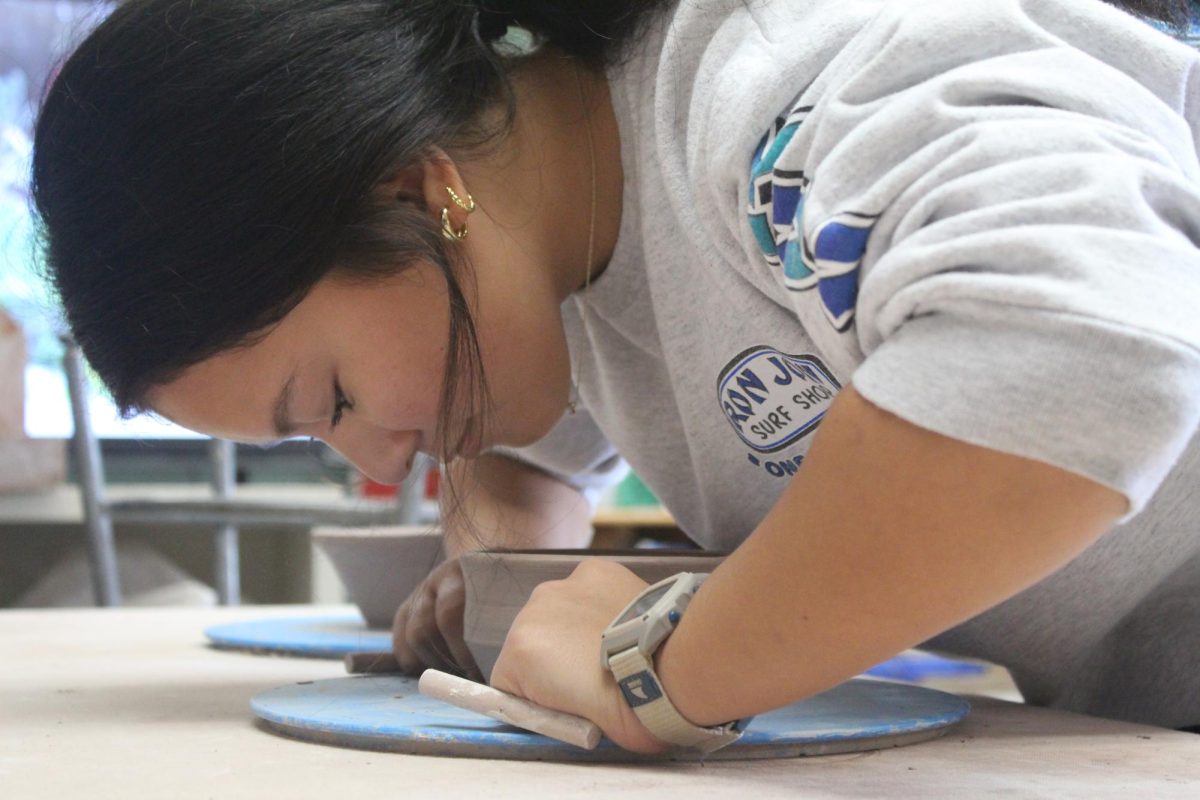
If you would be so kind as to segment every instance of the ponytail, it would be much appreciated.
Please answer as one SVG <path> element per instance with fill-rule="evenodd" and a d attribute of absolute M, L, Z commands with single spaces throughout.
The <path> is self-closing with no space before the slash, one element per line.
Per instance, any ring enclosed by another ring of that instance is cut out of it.
<path fill-rule="evenodd" d="M 661 0 L 618 2 L 599 0 L 576 0 L 572 2 L 556 2 L 552 0 L 477 0 L 481 34 L 485 41 L 493 41 L 500 38 L 510 26 L 528 30 L 547 43 L 596 68 L 617 61 L 649 13 L 667 5 Z"/>

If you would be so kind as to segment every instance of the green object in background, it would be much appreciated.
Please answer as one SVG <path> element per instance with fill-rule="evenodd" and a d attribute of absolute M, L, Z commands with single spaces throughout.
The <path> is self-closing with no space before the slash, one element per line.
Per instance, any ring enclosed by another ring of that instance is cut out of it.
<path fill-rule="evenodd" d="M 619 507 L 634 506 L 656 506 L 660 505 L 659 501 L 653 493 L 641 480 L 635 473 L 631 472 L 617 485 L 614 499 L 615 505 Z"/>

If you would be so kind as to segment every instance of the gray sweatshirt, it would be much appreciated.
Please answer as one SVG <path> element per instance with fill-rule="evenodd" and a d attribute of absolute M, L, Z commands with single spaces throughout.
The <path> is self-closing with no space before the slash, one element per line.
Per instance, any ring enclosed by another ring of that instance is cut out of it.
<path fill-rule="evenodd" d="M 1194 51 L 1098 0 L 685 0 L 653 23 L 628 61 L 609 72 L 626 176 L 619 241 L 606 272 L 563 308 L 586 411 L 564 419 L 543 441 L 512 454 L 585 488 L 623 457 L 699 545 L 732 550 L 751 533 L 798 470 L 822 417 L 840 388 L 851 382 L 869 401 L 925 429 L 1076 472 L 1123 493 L 1132 509 L 1123 523 L 1056 575 L 929 644 L 1008 665 L 1031 702 L 1169 725 L 1200 724 L 1200 497 L 1191 489 L 1200 469 L 1200 160 L 1200 60 Z"/>

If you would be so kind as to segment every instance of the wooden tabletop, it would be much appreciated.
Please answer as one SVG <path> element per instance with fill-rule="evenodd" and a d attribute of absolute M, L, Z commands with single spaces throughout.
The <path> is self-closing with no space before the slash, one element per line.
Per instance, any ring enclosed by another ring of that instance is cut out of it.
<path fill-rule="evenodd" d="M 651 527 L 674 527 L 675 522 L 671 514 L 664 508 L 660 506 L 605 506 L 598 509 L 593 519 L 593 524 L 598 527 L 605 526 Z"/>
<path fill-rule="evenodd" d="M 207 647 L 201 630 L 210 625 L 242 619 L 347 611 L 346 607 L 287 606 L 228 609 L 143 609 L 0 612 L 0 650 L 6 657 L 0 676 L 0 796 L 7 798 L 284 798 L 379 797 L 424 798 L 688 798 L 881 798 L 1013 796 L 1055 798 L 1200 798 L 1200 736 L 1052 711 L 986 698 L 973 699 L 972 716 L 940 740 L 887 751 L 791 760 L 641 765 L 581 765 L 424 757 L 367 752 L 291 741 L 258 728 L 247 704 L 260 691 L 283 684 L 343 675 L 339 662 L 221 652 Z"/>

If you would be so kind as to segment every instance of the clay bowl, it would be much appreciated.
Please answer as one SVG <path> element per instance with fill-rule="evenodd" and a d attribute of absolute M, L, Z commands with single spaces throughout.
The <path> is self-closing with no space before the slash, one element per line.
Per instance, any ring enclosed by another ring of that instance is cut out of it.
<path fill-rule="evenodd" d="M 318 527 L 313 530 L 312 539 L 330 559 L 352 602 L 357 605 L 370 629 L 390 629 L 395 611 L 414 589 L 443 559 L 440 530 L 429 526 L 388 526 L 384 527 Z"/>
<path fill-rule="evenodd" d="M 725 554 L 694 551 L 644 550 L 605 551 L 599 550 L 510 550 L 471 552 L 460 557 L 465 583 L 464 639 L 483 675 L 489 677 L 511 624 L 537 585 L 544 581 L 567 578 L 583 558 L 597 557 L 617 561 L 649 583 L 654 583 L 681 572 L 711 572 L 724 560 Z"/>

